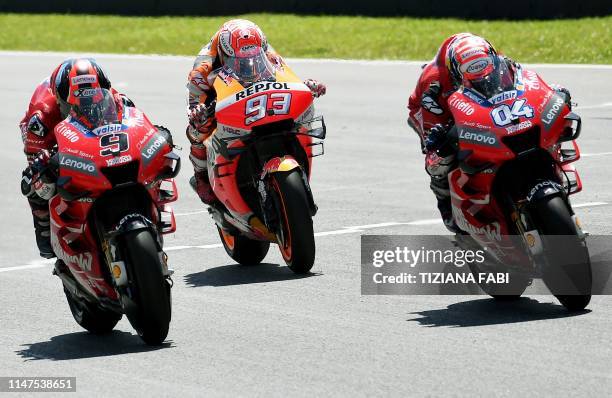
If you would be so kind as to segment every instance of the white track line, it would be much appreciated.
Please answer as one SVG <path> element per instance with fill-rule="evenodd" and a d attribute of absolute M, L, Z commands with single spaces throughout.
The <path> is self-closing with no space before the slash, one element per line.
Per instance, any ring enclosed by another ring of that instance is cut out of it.
<path fill-rule="evenodd" d="M 314 234 L 316 237 L 336 235 L 353 234 L 363 232 L 367 230 L 389 227 L 400 226 L 417 226 L 442 224 L 442 220 L 438 218 L 436 219 L 429 219 L 417 220 L 409 222 L 389 222 L 345 227 L 341 229 L 337 230 L 318 232 Z M 0 268 L 0 272 L 16 271 L 46 267 L 54 263 L 54 259 L 33 261 L 25 265 L 19 266 Z M 206 245 L 183 245 L 166 247 L 164 250 L 168 252 L 175 251 L 197 249 L 212 249 L 223 248 L 222 244 L 210 244 Z M 586 202 L 588 203 L 577 204 L 572 207 L 576 208 L 593 207 L 607 205 L 610 203 L 604 202 Z"/>
<path fill-rule="evenodd" d="M 105 53 L 73 52 L 32 51 L 31 51 L 0 51 L 0 56 L 13 57 L 60 57 L 89 56 L 101 59 L 145 59 L 160 61 L 193 61 L 196 55 L 190 56 L 167 55 L 151 54 L 127 54 Z M 288 63 L 329 63 L 359 65 L 398 66 L 420 66 L 425 63 L 430 62 L 425 60 L 370 60 L 348 59 L 308 58 L 286 58 Z M 546 64 L 539 63 L 535 64 L 523 64 L 528 67 L 564 69 L 612 69 L 612 65 L 598 64 Z"/>
<path fill-rule="evenodd" d="M 588 203 L 584 203 L 571 206 L 574 208 L 576 208 L 593 207 L 600 206 L 608 205 L 610 203 L 604 202 L 586 202 Z"/>
<path fill-rule="evenodd" d="M 603 152 L 599 153 L 587 153 L 581 154 L 581 157 L 588 157 L 605 156 L 612 155 L 612 152 Z"/>

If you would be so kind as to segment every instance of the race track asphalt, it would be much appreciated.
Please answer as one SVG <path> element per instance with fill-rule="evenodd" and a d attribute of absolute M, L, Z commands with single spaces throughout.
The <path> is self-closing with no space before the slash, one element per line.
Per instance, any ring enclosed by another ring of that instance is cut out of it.
<path fill-rule="evenodd" d="M 220 243 L 212 221 L 188 185 L 190 174 L 185 126 L 185 77 L 192 63 L 189 58 L 98 56 L 117 89 L 127 94 L 155 122 L 169 127 L 180 146 L 185 167 L 177 179 L 181 197 L 175 207 L 179 230 L 165 239 L 174 273 L 173 318 L 167 344 L 158 348 L 145 347 L 124 317 L 112 334 L 102 337 L 88 335 L 72 319 L 58 278 L 51 275 L 51 264 L 39 262 L 28 207 L 18 188 L 25 161 L 18 126 L 34 87 L 64 58 L 62 54 L 0 53 L 0 129 L 4 137 L 0 146 L 0 210 L 0 268 L 20 267 L 0 274 L 1 325 L 0 376 L 76 376 L 78 396 L 290 396 L 420 396 L 461 395 L 482 396 L 607 396 L 612 389 L 610 330 L 612 326 L 612 299 L 602 296 L 594 297 L 586 312 L 569 315 L 552 296 L 526 297 L 515 303 L 499 304 L 484 296 L 360 296 L 360 234 L 445 234 L 438 217 L 416 136 L 406 125 L 406 101 L 421 68 L 415 63 L 304 61 L 293 60 L 290 64 L 302 78 L 314 77 L 328 84 L 328 95 L 317 101 L 318 112 L 324 114 L 329 129 L 325 155 L 315 159 L 312 187 L 320 210 L 315 219 L 317 258 L 312 275 L 297 277 L 284 264 L 275 246 L 261 266 L 243 267 L 235 264 L 220 247 L 192 248 Z M 535 66 L 547 81 L 563 84 L 571 90 L 584 123 L 580 144 L 585 157 L 578 162 L 585 190 L 572 199 L 583 224 L 592 234 L 610 234 L 612 142 L 610 138 L 612 67 Z"/>

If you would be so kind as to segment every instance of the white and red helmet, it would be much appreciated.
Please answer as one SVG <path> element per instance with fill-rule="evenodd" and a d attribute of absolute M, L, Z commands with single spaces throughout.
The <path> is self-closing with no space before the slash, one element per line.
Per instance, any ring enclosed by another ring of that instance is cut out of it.
<path fill-rule="evenodd" d="M 260 50 L 267 51 L 267 41 L 265 36 L 261 29 L 254 23 L 248 20 L 242 19 L 234 19 L 225 23 L 220 29 L 218 41 L 218 52 L 222 58 L 227 57 L 234 57 L 241 58 L 250 56 Z"/>
<path fill-rule="evenodd" d="M 512 82 L 512 76 L 505 63 L 499 56 L 493 45 L 483 38 L 469 33 L 460 34 L 449 44 L 446 56 L 447 66 L 456 84 L 473 89 L 488 97 L 499 91 Z"/>

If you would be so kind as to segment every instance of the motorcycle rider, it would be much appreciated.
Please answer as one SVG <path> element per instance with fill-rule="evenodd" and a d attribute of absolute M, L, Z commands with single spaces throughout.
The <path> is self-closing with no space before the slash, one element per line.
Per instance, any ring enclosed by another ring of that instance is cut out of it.
<path fill-rule="evenodd" d="M 511 88 L 514 84 L 514 76 L 519 65 L 509 58 L 502 55 L 484 38 L 468 33 L 459 33 L 451 36 L 443 42 L 433 60 L 424 66 L 416 86 L 408 101 L 409 114 L 408 123 L 420 137 L 422 151 L 425 155 L 425 168 L 431 179 L 430 187 L 437 199 L 437 205 L 444 223 L 448 230 L 455 233 L 461 232 L 453 220 L 449 186 L 447 176 L 456 165 L 454 151 L 451 145 L 446 145 L 451 137 L 447 134 L 454 124 L 448 99 L 454 92 L 465 87 L 475 91 L 487 99 L 500 92 Z M 569 91 L 561 86 L 550 86 L 565 95 L 568 105 L 571 98 Z"/>
<path fill-rule="evenodd" d="M 262 67 L 268 67 L 282 69 L 286 64 L 267 41 L 265 35 L 255 23 L 242 19 L 234 19 L 224 23 L 221 27 L 212 37 L 209 43 L 203 47 L 194 62 L 193 67 L 188 76 L 188 102 L 189 110 L 188 115 L 189 123 L 186 130 L 187 137 L 191 143 L 190 158 L 194 168 L 194 175 L 189 182 L 204 204 L 213 205 L 217 200 L 210 183 L 207 168 L 207 157 L 206 148 L 203 143 L 212 134 L 216 127 L 216 119 L 214 115 L 216 95 L 213 84 L 217 75 L 216 70 L 230 62 L 236 62 L 230 67 L 237 68 L 249 67 L 257 70 L 257 65 L 243 65 L 249 62 L 247 56 L 257 51 L 263 51 L 270 64 Z M 307 79 L 304 83 L 311 91 L 315 98 L 324 95 L 327 87 L 314 79 Z"/>
<path fill-rule="evenodd" d="M 40 83 L 35 90 L 25 114 L 19 125 L 28 163 L 28 167 L 22 172 L 21 191 L 27 198 L 32 212 L 36 241 L 41 257 L 46 258 L 51 258 L 55 257 L 50 241 L 50 227 L 48 201 L 53 195 L 55 191 L 55 186 L 53 182 L 40 177 L 51 156 L 51 151 L 57 142 L 54 133 L 55 126 L 68 116 L 74 106 L 78 105 L 79 99 L 84 90 L 94 88 L 111 90 L 116 102 L 129 106 L 135 106 L 128 98 L 112 89 L 110 81 L 104 71 L 95 60 L 86 58 L 71 58 L 65 60 L 53 71 L 51 75 Z"/>

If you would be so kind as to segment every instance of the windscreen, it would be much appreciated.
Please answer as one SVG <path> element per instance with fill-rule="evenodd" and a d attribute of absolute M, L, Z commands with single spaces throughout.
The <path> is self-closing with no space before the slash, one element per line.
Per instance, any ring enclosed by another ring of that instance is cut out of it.
<path fill-rule="evenodd" d="M 262 48 L 257 48 L 252 52 L 240 57 L 236 56 L 227 58 L 225 64 L 224 68 L 231 71 L 234 76 L 243 84 L 251 84 L 260 81 L 270 81 L 275 79 L 275 74 L 274 67 L 270 62 Z"/>
<path fill-rule="evenodd" d="M 89 129 L 92 130 L 105 125 L 119 123 L 119 119 L 115 101 L 112 93 L 105 89 L 93 89 L 90 96 L 84 96 L 80 98 L 79 104 L 72 107 L 72 114 Z"/>

